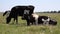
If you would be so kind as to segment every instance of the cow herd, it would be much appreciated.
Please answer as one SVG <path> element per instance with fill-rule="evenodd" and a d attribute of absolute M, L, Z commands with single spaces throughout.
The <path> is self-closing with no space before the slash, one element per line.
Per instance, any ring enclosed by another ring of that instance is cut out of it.
<path fill-rule="evenodd" d="M 27 5 L 29 6 L 15 6 L 10 10 L 8 10 L 3 13 L 3 15 L 4 17 L 7 13 L 6 22 L 8 25 L 9 23 L 13 17 L 15 22 L 16 19 L 16 24 L 18 24 L 18 16 L 19 16 L 23 17 L 20 19 L 25 20 L 27 21 L 27 26 L 32 25 L 30 24 L 35 25 L 43 24 L 44 26 L 45 24 L 49 25 L 47 24 L 52 25 L 56 25 L 57 23 L 58 22 L 54 19 L 49 18 L 51 17 L 45 16 L 41 16 L 34 13 L 34 9 L 35 7 L 31 5 Z"/>

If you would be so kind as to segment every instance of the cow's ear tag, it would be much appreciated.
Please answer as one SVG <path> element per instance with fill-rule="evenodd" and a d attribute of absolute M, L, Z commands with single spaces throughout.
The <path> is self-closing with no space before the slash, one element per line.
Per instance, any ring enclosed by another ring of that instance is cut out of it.
<path fill-rule="evenodd" d="M 25 14 L 29 14 L 29 10 L 26 10 L 25 8 L 24 13 Z"/>

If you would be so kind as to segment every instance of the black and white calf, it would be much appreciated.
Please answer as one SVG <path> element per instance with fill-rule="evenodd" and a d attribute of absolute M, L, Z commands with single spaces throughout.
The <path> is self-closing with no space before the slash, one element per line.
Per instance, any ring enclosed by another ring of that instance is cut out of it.
<path fill-rule="evenodd" d="M 29 16 L 25 15 L 27 17 L 25 17 L 27 21 L 27 25 L 30 25 L 30 23 L 37 25 L 40 24 L 47 24 L 56 25 L 57 23 L 57 21 L 56 20 L 52 20 L 50 17 L 46 16 L 40 16 L 36 14 L 33 14 Z"/>

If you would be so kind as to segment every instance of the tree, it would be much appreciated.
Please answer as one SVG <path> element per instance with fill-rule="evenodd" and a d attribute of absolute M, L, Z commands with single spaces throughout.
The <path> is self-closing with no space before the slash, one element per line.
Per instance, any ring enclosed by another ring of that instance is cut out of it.
<path fill-rule="evenodd" d="M 57 13 L 57 11 L 54 11 L 54 13 Z"/>
<path fill-rule="evenodd" d="M 60 10 L 57 12 L 60 13 Z"/>

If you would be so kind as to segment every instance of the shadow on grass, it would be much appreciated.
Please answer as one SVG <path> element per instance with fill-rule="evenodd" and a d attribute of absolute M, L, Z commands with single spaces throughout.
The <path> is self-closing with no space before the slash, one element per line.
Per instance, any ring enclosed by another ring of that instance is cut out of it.
<path fill-rule="evenodd" d="M 17 23 L 19 24 L 13 23 L 8 24 L 10 25 L 14 25 L 22 27 L 27 26 L 27 24 L 25 23 Z"/>

